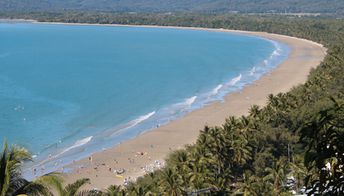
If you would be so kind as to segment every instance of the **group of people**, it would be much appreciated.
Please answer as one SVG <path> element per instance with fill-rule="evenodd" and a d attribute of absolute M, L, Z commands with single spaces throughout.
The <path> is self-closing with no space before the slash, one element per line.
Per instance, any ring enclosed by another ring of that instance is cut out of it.
<path fill-rule="evenodd" d="M 126 172 L 129 172 L 124 168 L 122 168 L 117 166 L 119 163 L 117 159 L 114 159 L 114 163 L 115 167 L 111 167 L 110 165 L 106 165 L 105 163 L 99 164 L 95 164 L 92 156 L 88 156 L 90 157 L 88 159 L 91 166 L 94 170 L 98 170 L 100 166 L 104 166 L 107 167 L 107 170 L 112 173 L 116 175 L 116 177 L 124 179 L 123 180 L 123 185 L 128 185 L 132 179 L 129 175 L 129 177 L 123 177 L 126 175 L 122 175 Z M 143 171 L 145 173 L 149 173 L 154 171 L 155 170 L 160 169 L 164 166 L 164 162 L 159 160 L 155 160 L 153 163 L 140 167 L 141 171 Z M 129 164 L 133 164 L 137 163 L 136 160 L 138 157 L 147 156 L 148 156 L 148 159 L 151 160 L 151 157 L 149 157 L 147 152 L 143 152 L 139 151 L 140 152 L 132 152 L 135 153 L 135 154 L 133 158 L 128 157 L 128 162 Z M 151 146 L 152 148 L 154 147 L 152 146 Z"/>

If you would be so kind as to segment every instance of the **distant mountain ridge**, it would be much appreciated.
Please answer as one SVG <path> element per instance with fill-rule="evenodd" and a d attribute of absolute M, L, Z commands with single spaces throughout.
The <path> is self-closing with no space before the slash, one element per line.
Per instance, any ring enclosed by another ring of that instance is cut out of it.
<path fill-rule="evenodd" d="M 73 10 L 98 11 L 136 12 L 183 12 L 187 11 L 198 12 L 227 12 L 232 11 L 244 13 L 258 13 L 275 12 L 282 13 L 287 12 L 298 13 L 302 12 L 311 13 L 344 13 L 344 0 L 0 0 L 0 11 L 50 11 Z"/>

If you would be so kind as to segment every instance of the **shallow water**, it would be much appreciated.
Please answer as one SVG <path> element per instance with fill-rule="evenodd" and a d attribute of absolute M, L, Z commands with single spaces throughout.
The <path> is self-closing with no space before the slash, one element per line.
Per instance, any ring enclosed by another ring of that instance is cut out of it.
<path fill-rule="evenodd" d="M 212 101 L 221 100 L 225 94 L 242 88 L 273 68 L 287 57 L 289 50 L 286 45 L 257 37 L 219 32 L 157 28 L 127 27 L 82 26 L 20 23 L 16 24 L 1 23 L 0 29 L 0 138 L 6 138 L 9 142 L 24 146 L 32 152 L 35 161 L 26 165 L 27 172 L 38 164 L 45 165 L 45 172 L 51 171 L 71 161 L 138 135 L 144 131 L 166 123 Z"/>

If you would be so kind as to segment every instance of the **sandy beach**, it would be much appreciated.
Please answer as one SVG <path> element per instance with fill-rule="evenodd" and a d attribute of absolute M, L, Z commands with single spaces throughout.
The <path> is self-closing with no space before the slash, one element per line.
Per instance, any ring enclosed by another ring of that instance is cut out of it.
<path fill-rule="evenodd" d="M 126 179 L 133 180 L 149 171 L 162 167 L 164 158 L 172 151 L 176 149 L 182 148 L 187 144 L 191 144 L 195 142 L 200 131 L 206 125 L 212 126 L 216 125 L 219 126 L 223 124 L 226 118 L 232 115 L 238 116 L 247 114 L 249 107 L 254 104 L 262 106 L 266 103 L 266 99 L 269 94 L 276 94 L 280 92 L 286 92 L 293 87 L 306 81 L 308 75 L 311 69 L 316 67 L 326 55 L 326 48 L 317 43 L 302 39 L 292 37 L 261 32 L 249 32 L 219 29 L 191 28 L 184 27 L 190 29 L 227 32 L 232 33 L 238 33 L 262 37 L 284 43 L 290 46 L 291 51 L 287 60 L 282 63 L 275 69 L 268 73 L 252 84 L 245 87 L 243 90 L 229 94 L 225 97 L 224 102 L 215 102 L 192 112 L 181 118 L 143 134 L 133 139 L 124 142 L 112 148 L 99 152 L 95 153 L 90 157 L 78 161 L 66 167 L 75 169 L 72 172 L 65 174 L 67 183 L 82 178 L 91 178 L 91 183 L 84 188 L 91 188 L 103 189 L 113 184 L 122 185 Z M 114 171 L 121 169 L 125 170 L 124 174 L 117 175 Z M 185 28 L 183 27 L 161 27 L 164 28 Z M 145 27 L 155 27 L 153 26 L 142 26 Z M 108 25 L 111 26 L 119 26 L 117 25 Z"/>

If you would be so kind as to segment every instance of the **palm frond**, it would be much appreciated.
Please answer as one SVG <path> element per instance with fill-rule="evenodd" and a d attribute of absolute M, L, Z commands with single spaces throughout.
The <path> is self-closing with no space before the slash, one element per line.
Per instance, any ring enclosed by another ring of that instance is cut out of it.
<path fill-rule="evenodd" d="M 7 151 L 8 147 L 7 142 L 4 142 L 4 145 L 3 150 L 1 155 L 0 164 L 0 196 L 5 196 L 7 191 L 9 187 L 10 181 L 10 177 L 8 169 L 8 155 L 7 157 L 8 149 Z"/>
<path fill-rule="evenodd" d="M 58 173 L 52 173 L 42 176 L 36 180 L 36 182 L 42 184 L 55 190 L 60 196 L 64 196 L 66 192 L 65 191 L 62 184 L 63 183 L 63 179 L 61 177 Z"/>
<path fill-rule="evenodd" d="M 90 182 L 90 179 L 86 178 L 82 178 L 84 179 L 80 179 L 71 184 L 68 184 L 65 189 L 67 193 L 67 194 L 71 196 L 76 195 L 77 192 L 80 188 L 82 186 L 85 184 Z"/>

